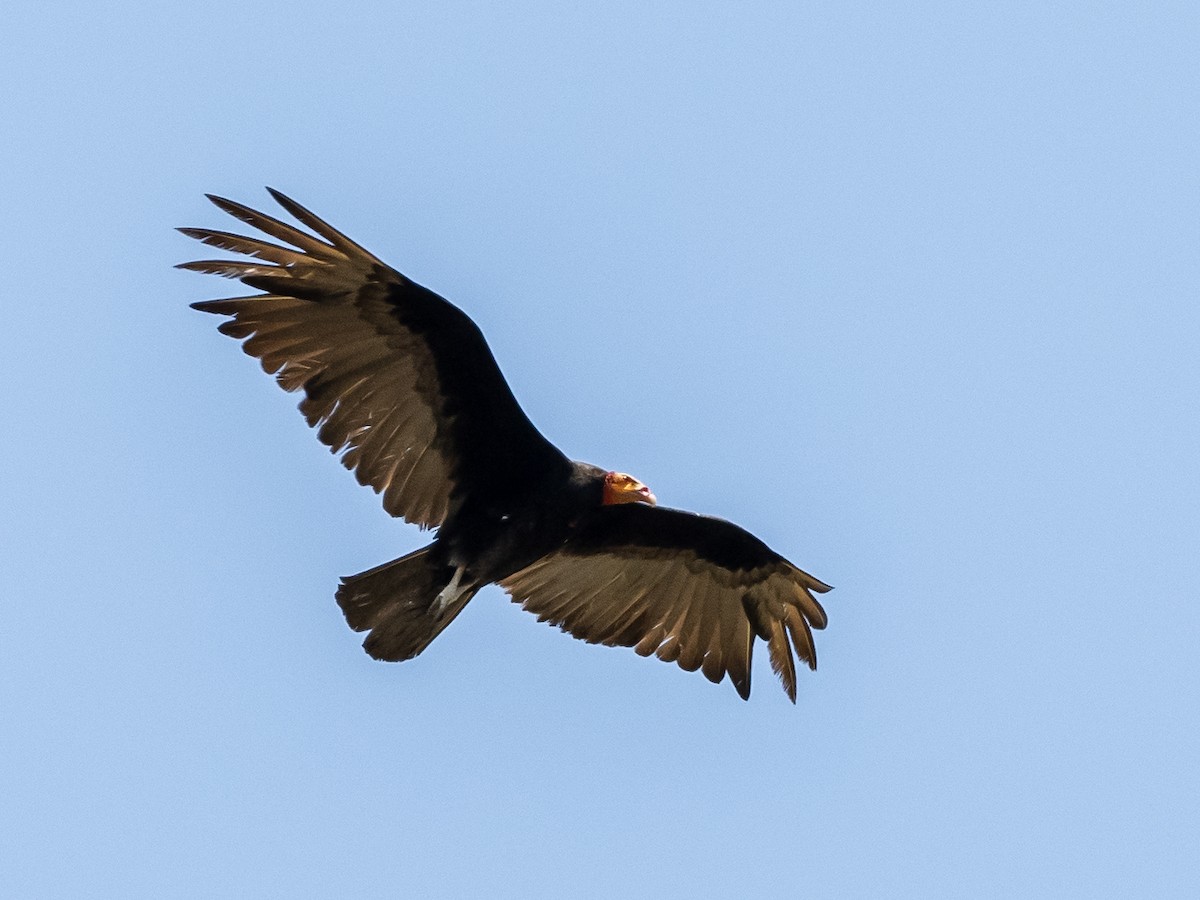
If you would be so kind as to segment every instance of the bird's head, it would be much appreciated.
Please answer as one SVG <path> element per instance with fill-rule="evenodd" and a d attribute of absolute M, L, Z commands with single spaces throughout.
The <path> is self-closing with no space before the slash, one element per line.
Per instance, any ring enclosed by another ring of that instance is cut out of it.
<path fill-rule="evenodd" d="M 656 497 L 647 486 L 626 473 L 610 472 L 605 473 L 602 504 L 609 505 L 627 503 L 642 503 L 652 506 L 656 505 Z"/>

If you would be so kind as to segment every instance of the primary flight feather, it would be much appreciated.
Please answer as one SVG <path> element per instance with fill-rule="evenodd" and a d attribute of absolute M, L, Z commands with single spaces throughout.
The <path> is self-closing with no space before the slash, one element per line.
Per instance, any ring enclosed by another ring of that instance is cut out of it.
<path fill-rule="evenodd" d="M 632 647 L 720 682 L 727 673 L 741 697 L 749 698 L 754 641 L 766 640 L 771 663 L 791 701 L 796 697 L 795 657 L 816 668 L 812 630 L 825 628 L 826 615 L 814 595 L 830 589 L 738 526 L 720 519 L 658 506 L 651 491 L 632 476 L 569 460 L 537 431 L 519 406 L 476 324 L 458 308 L 394 270 L 293 200 L 271 189 L 273 198 L 311 233 L 230 200 L 209 195 L 219 208 L 280 243 L 210 229 L 183 228 L 184 235 L 252 259 L 186 262 L 179 267 L 236 279 L 262 293 L 192 304 L 198 310 L 230 317 L 219 326 L 288 391 L 304 391 L 300 409 L 323 443 L 379 495 L 388 513 L 438 532 L 429 546 L 342 581 L 335 596 L 351 628 L 368 633 L 363 646 L 373 658 L 397 661 L 415 657 L 447 626 L 481 587 L 498 582 L 524 609 L 590 643 Z"/>

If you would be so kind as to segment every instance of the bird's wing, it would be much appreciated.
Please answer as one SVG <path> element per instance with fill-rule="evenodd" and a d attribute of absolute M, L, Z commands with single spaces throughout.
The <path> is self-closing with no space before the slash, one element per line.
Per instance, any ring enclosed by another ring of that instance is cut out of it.
<path fill-rule="evenodd" d="M 711 682 L 720 682 L 727 672 L 741 697 L 749 697 L 753 643 L 758 636 L 767 642 L 772 666 L 793 703 L 797 694 L 794 655 L 811 668 L 817 667 L 812 630 L 826 627 L 826 614 L 813 595 L 830 588 L 785 560 L 752 535 L 727 521 L 671 509 L 630 504 L 600 508 L 587 518 L 559 549 L 500 582 L 516 602 L 539 617 L 590 643 L 632 647 L 642 656 L 653 654 L 690 672 L 700 668 Z"/>
<path fill-rule="evenodd" d="M 217 206 L 281 244 L 209 229 L 185 228 L 181 232 L 217 248 L 250 256 L 252 260 L 208 260 L 181 264 L 181 268 L 235 278 L 265 294 L 195 303 L 198 310 L 229 316 L 219 330 L 238 340 L 287 391 L 304 390 L 300 409 L 319 437 L 363 483 L 381 494 L 388 513 L 429 528 L 442 523 L 455 499 L 472 494 L 497 494 L 569 467 L 567 459 L 533 427 L 510 391 L 478 327 L 458 308 L 397 272 L 285 195 L 270 191 L 282 207 L 317 236 L 230 200 L 209 196 Z"/>

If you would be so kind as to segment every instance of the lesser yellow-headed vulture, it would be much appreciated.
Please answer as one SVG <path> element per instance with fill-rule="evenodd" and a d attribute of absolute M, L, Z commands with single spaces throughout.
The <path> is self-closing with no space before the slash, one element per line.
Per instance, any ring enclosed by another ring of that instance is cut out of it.
<path fill-rule="evenodd" d="M 195 303 L 195 309 L 230 317 L 219 326 L 288 391 L 304 391 L 301 413 L 359 481 L 380 493 L 387 512 L 438 532 L 430 546 L 343 580 L 335 596 L 352 630 L 369 632 L 363 648 L 378 660 L 406 660 L 418 655 L 451 622 L 481 587 L 496 582 L 528 611 L 587 642 L 630 647 L 720 682 L 727 673 L 742 698 L 750 694 L 752 650 L 757 637 L 767 642 L 771 664 L 794 703 L 796 692 L 794 656 L 815 669 L 812 629 L 824 628 L 827 616 L 813 595 L 830 589 L 739 527 L 721 519 L 660 507 L 648 488 L 628 475 L 569 460 L 537 431 L 518 405 L 479 329 L 460 309 L 396 271 L 288 197 L 272 190 L 273 197 L 310 232 L 229 200 L 209 197 L 219 208 L 281 243 L 208 229 L 182 228 L 185 235 L 252 259 L 191 261 L 180 268 L 235 278 L 262 294 Z"/>

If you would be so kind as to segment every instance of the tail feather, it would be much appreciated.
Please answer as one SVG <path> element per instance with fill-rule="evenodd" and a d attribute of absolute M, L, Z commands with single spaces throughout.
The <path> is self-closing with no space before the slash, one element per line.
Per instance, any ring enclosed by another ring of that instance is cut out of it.
<path fill-rule="evenodd" d="M 370 631 L 362 646 L 375 659 L 390 661 L 408 660 L 416 656 L 451 622 L 478 590 L 469 589 L 457 597 L 435 616 L 434 600 L 451 579 L 454 568 L 436 563 L 429 558 L 430 546 L 356 575 L 344 577 L 335 597 L 353 631 Z"/>

